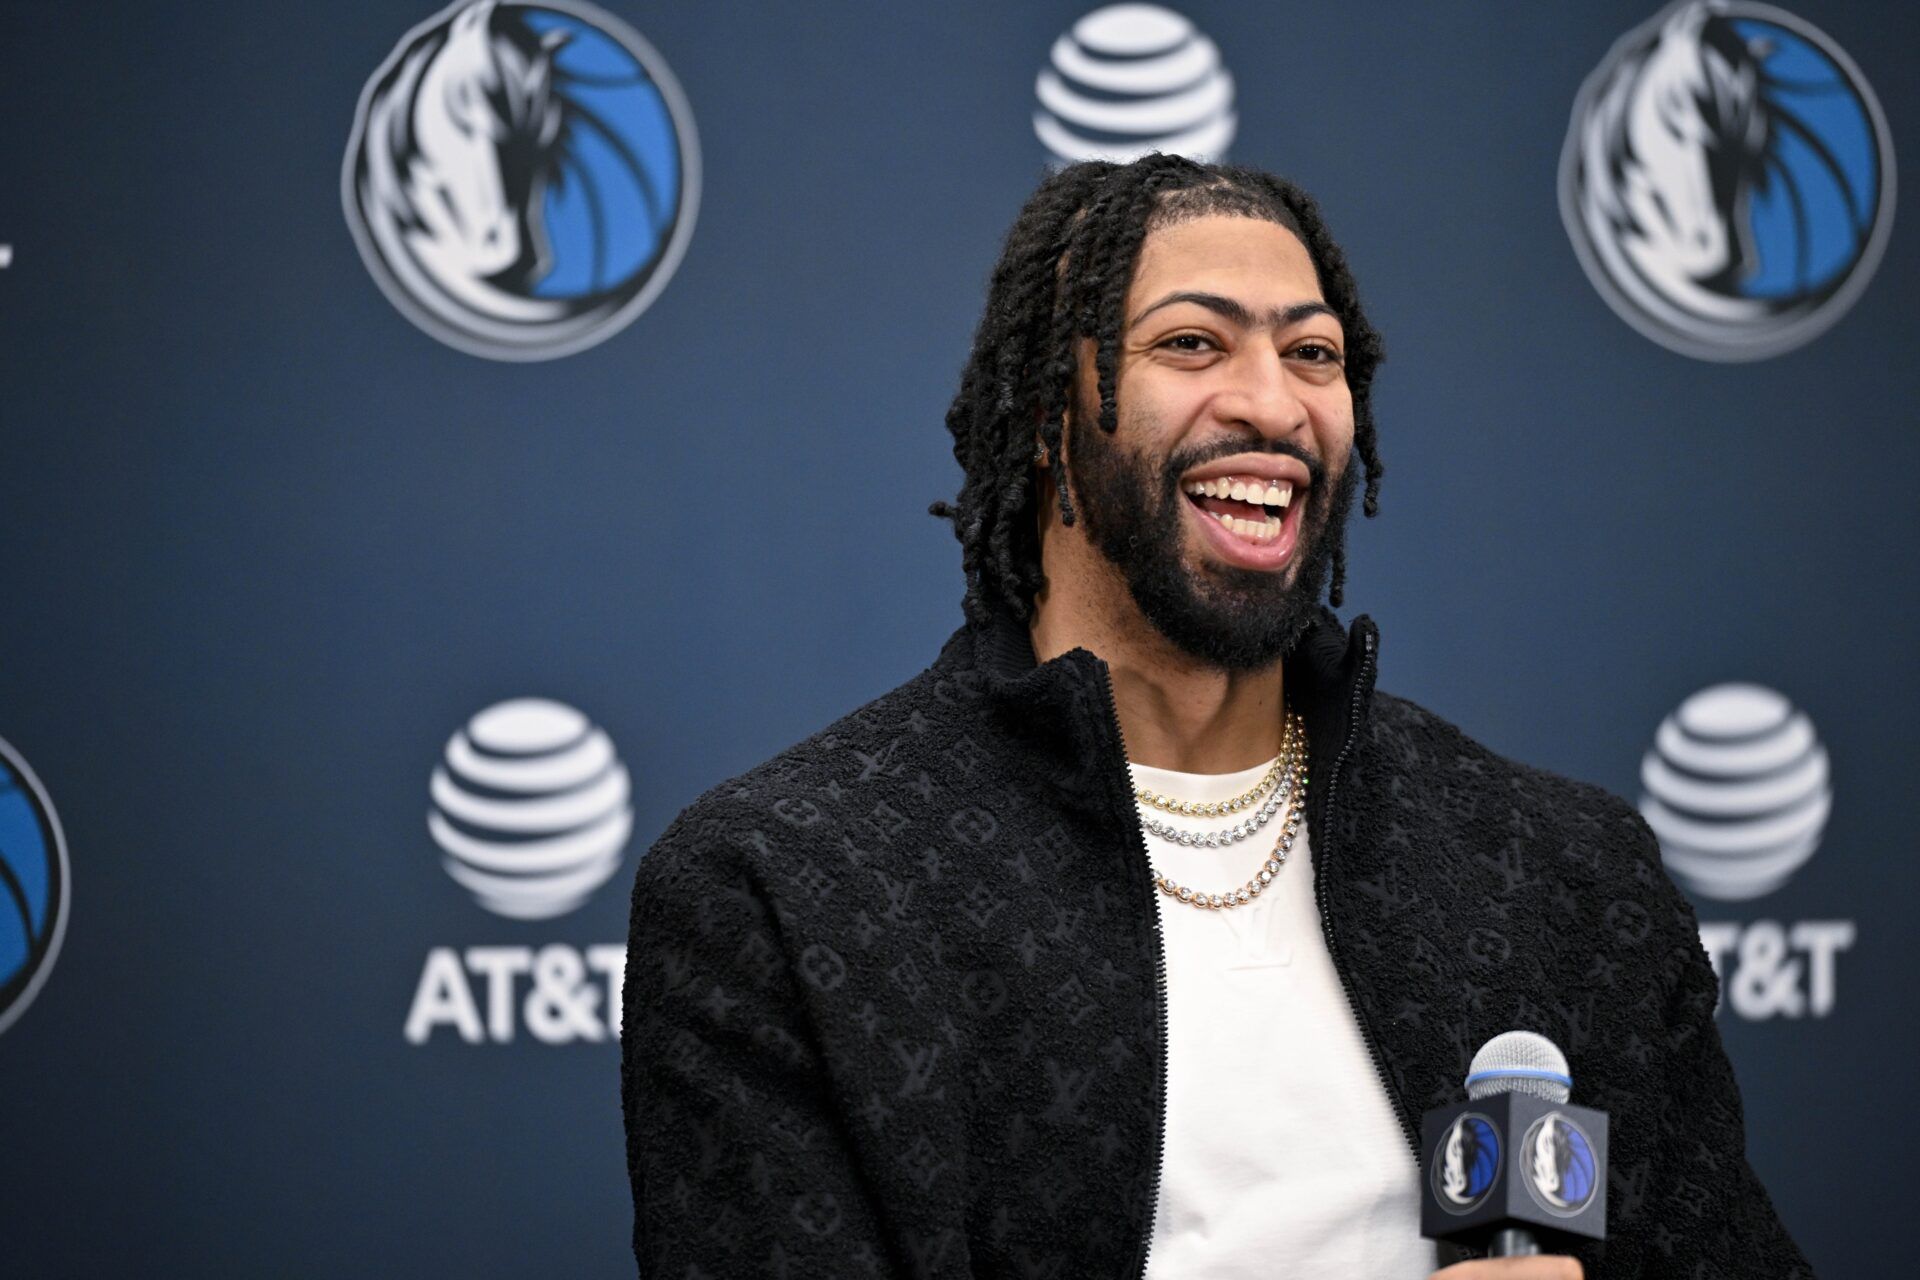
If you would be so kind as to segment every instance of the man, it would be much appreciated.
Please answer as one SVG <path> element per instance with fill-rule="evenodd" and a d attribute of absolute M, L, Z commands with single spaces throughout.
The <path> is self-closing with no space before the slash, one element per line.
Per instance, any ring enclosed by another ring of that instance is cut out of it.
<path fill-rule="evenodd" d="M 1429 712 L 1374 689 L 1379 637 L 1368 618 L 1339 626 L 1344 519 L 1361 480 L 1371 514 L 1380 473 L 1368 392 L 1382 348 L 1314 202 L 1288 183 L 1254 171 L 1154 155 L 1130 165 L 1076 164 L 1044 182 L 1010 232 L 948 424 L 966 480 L 949 516 L 963 547 L 966 622 L 923 674 L 765 764 L 709 792 L 678 817 L 638 867 L 625 991 L 623 1087 L 639 1267 L 644 1276 L 1423 1277 L 1456 1258 L 1418 1236 L 1419 1112 L 1456 1097 L 1475 1048 L 1510 1027 L 1545 1033 L 1568 1053 L 1580 1102 L 1613 1113 L 1608 1243 L 1567 1256 L 1464 1260 L 1438 1273 L 1449 1280 L 1810 1274 L 1744 1159 L 1740 1103 L 1711 1019 L 1717 991 L 1689 909 L 1662 874 L 1652 836 L 1631 809 L 1600 790 L 1502 760 Z"/>

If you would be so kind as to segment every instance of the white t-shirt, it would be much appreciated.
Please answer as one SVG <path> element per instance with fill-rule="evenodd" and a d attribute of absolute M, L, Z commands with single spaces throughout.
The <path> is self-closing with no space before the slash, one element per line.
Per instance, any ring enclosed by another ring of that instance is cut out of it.
<path fill-rule="evenodd" d="M 1201 910 L 1155 890 L 1166 954 L 1169 1049 L 1164 1159 L 1147 1271 L 1148 1280 L 1267 1280 L 1295 1276 L 1422 1280 L 1439 1266 L 1437 1246 L 1419 1234 L 1418 1168 L 1371 1059 L 1325 944 L 1315 898 L 1307 827 L 1303 823 L 1281 872 L 1252 902 L 1229 909 Z M 1150 859 L 1156 869 L 1197 891 L 1225 893 L 1246 883 L 1271 855 L 1284 823 L 1284 809 L 1254 836 L 1222 848 L 1188 847 L 1145 833 Z M 1219 801 L 1240 794 L 1264 776 L 1266 764 L 1235 774 L 1200 775 L 1129 765 L 1136 784 L 1182 800 Z M 1178 816 L 1142 807 L 1142 813 L 1187 830 L 1223 829 L 1254 811 L 1223 819 Z"/>

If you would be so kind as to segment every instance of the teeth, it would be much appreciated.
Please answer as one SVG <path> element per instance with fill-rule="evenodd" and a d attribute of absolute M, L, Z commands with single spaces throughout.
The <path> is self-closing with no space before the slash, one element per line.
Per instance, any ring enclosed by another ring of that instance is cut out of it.
<path fill-rule="evenodd" d="M 1222 478 L 1188 482 L 1183 488 L 1189 494 L 1228 498 L 1272 505 L 1285 505 L 1289 499 L 1293 486 L 1291 482 L 1271 481 L 1263 483 L 1256 478 L 1220 477 Z"/>
<path fill-rule="evenodd" d="M 1218 517 L 1223 525 L 1237 536 L 1253 541 L 1270 541 L 1278 535 L 1282 527 L 1282 521 L 1276 517 L 1270 517 L 1261 521 L 1251 521 L 1229 516 L 1223 515 Z"/>
<path fill-rule="evenodd" d="M 1290 506 L 1294 486 L 1289 482 L 1269 482 L 1264 485 L 1257 479 L 1223 477 L 1218 479 L 1190 482 L 1183 487 L 1188 495 L 1225 498 L 1284 509 Z"/>

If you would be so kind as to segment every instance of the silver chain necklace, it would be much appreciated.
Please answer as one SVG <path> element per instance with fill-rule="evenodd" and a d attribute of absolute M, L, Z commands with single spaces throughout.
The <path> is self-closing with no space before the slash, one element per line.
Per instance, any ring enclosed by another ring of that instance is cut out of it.
<path fill-rule="evenodd" d="M 1306 778 L 1302 776 L 1294 792 L 1295 798 L 1274 848 L 1254 877 L 1237 889 L 1221 894 L 1204 893 L 1180 884 L 1156 868 L 1150 868 L 1152 880 L 1161 891 L 1176 900 L 1203 909 L 1222 909 L 1250 903 L 1271 883 L 1285 865 L 1301 821 Z"/>
<path fill-rule="evenodd" d="M 1252 902 L 1277 876 L 1287 860 L 1302 820 L 1307 779 L 1304 769 L 1304 723 L 1296 714 L 1288 713 L 1286 730 L 1283 735 L 1282 774 L 1276 796 L 1288 797 L 1287 815 L 1273 849 L 1253 878 L 1237 889 L 1221 894 L 1203 893 L 1179 883 L 1150 865 L 1150 876 L 1159 890 L 1176 900 L 1206 910 L 1226 909 Z M 1150 831 L 1158 824 L 1143 815 L 1143 822 Z"/>
<path fill-rule="evenodd" d="M 1268 798 L 1254 816 L 1222 830 L 1201 832 L 1181 829 L 1162 822 L 1150 815 L 1142 814 L 1142 824 L 1145 830 L 1170 842 L 1190 847 L 1221 848 L 1240 842 L 1254 835 L 1266 825 L 1286 800 L 1290 790 L 1291 778 L 1283 776 L 1280 785 Z"/>
<path fill-rule="evenodd" d="M 1267 796 L 1254 816 L 1223 829 L 1208 831 L 1192 831 L 1163 822 L 1150 814 L 1141 813 L 1142 828 L 1161 839 L 1187 847 L 1222 848 L 1246 840 L 1263 829 L 1286 801 L 1292 786 L 1292 775 L 1303 731 L 1297 715 L 1287 714 L 1281 752 L 1251 795 L 1278 781 L 1278 786 Z M 1206 813 L 1216 808 L 1211 804 L 1176 800 L 1153 793 L 1150 801 L 1136 787 L 1136 797 L 1143 803 L 1166 802 L 1155 806 L 1185 813 Z M 1231 803 L 1240 803 L 1245 797 L 1237 797 Z"/>

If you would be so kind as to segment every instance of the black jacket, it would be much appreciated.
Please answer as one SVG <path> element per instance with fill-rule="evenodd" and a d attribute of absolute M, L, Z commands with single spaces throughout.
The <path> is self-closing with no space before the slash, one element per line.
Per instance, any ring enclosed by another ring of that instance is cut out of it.
<path fill-rule="evenodd" d="M 625 988 L 622 1092 L 640 1274 L 649 1277 L 1137 1277 L 1142 1271 L 1159 1181 L 1166 1072 L 1163 941 L 1105 664 L 1083 649 L 1037 665 L 1025 628 L 1007 621 L 957 632 L 927 671 L 771 760 L 705 794 L 675 820 L 637 867 Z M 1309 826 L 1325 938 L 1410 1143 L 1421 1111 L 1457 1098 L 1472 1051 L 1494 1033 L 1521 1026 L 1552 1037 L 1574 1065 L 1577 1101 L 1612 1113 L 1608 1243 L 1582 1252 L 1589 1278 L 1811 1276 L 1745 1159 L 1740 1101 L 1712 1019 L 1717 990 L 1688 905 L 1663 874 L 1653 837 L 1633 809 L 1600 789 L 1505 761 L 1421 707 L 1374 690 L 1378 630 L 1360 617 L 1348 637 L 1326 611 L 1284 665 L 1288 696 L 1308 723 Z"/>

